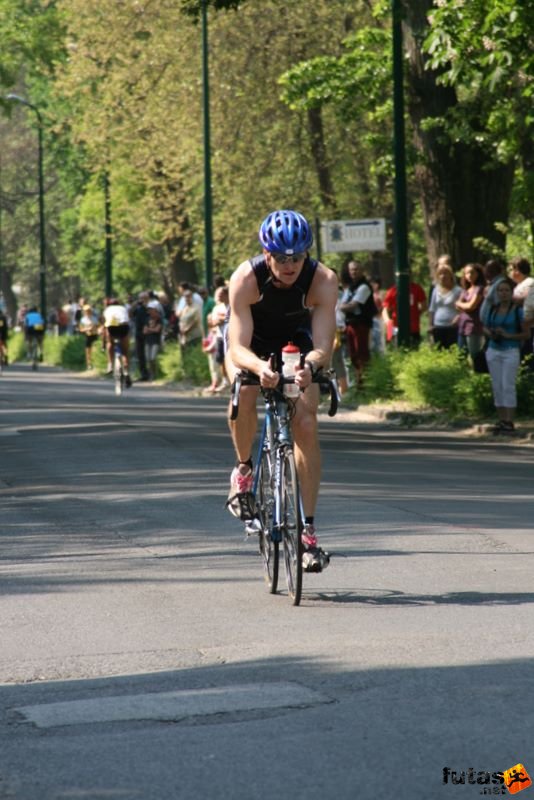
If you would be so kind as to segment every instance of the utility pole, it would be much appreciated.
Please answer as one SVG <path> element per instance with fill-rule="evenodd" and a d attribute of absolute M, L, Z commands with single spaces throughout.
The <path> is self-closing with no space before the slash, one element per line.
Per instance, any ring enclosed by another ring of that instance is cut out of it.
<path fill-rule="evenodd" d="M 113 262 L 112 247 L 112 238 L 113 232 L 111 218 L 111 207 L 110 184 L 109 171 L 107 167 L 104 172 L 104 199 L 105 221 L 105 296 L 108 298 L 112 297 L 113 291 L 112 266 Z"/>
<path fill-rule="evenodd" d="M 212 223 L 212 202 L 211 169 L 210 120 L 208 50 L 208 33 L 207 0 L 202 0 L 202 64 L 203 86 L 203 118 L 204 140 L 204 217 L 205 239 L 205 285 L 210 291 L 213 281 L 213 246 Z"/>
<path fill-rule="evenodd" d="M 410 342 L 410 300 L 409 293 L 410 275 L 408 259 L 406 183 L 405 148 L 403 55 L 402 19 L 401 0 L 392 0 L 393 65 L 394 99 L 394 137 L 395 191 L 394 240 L 395 271 L 397 295 L 398 345 L 408 346 Z"/>

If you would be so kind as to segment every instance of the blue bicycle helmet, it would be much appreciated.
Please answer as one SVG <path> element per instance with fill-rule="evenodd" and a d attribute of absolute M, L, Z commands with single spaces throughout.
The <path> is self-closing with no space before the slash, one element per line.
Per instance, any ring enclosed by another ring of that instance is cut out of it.
<path fill-rule="evenodd" d="M 292 210 L 277 210 L 268 215 L 260 226 L 259 237 L 262 246 L 270 252 L 277 252 L 289 255 L 306 251 L 311 245 L 313 241 L 313 235 L 309 223 L 300 213 Z"/>

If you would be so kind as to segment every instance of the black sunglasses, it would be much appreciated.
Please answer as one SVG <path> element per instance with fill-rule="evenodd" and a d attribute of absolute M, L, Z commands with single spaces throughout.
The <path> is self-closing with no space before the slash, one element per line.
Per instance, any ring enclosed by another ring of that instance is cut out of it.
<path fill-rule="evenodd" d="M 287 255 L 280 253 L 271 253 L 271 254 L 275 261 L 279 264 L 285 264 L 289 262 L 296 263 L 306 258 L 306 251 L 301 253 L 291 255 Z"/>

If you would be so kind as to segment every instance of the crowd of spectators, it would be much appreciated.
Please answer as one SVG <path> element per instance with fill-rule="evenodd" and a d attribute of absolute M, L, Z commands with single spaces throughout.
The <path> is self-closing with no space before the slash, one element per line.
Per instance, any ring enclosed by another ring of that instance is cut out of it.
<path fill-rule="evenodd" d="M 409 280 L 409 344 L 416 348 L 422 340 L 422 320 L 428 311 L 427 335 L 434 347 L 446 349 L 456 345 L 464 352 L 475 370 L 489 372 L 498 416 L 498 433 L 513 430 L 513 413 L 516 401 L 515 384 L 518 368 L 521 362 L 534 369 L 533 343 L 534 323 L 534 279 L 529 261 L 521 257 L 511 259 L 507 269 L 503 262 L 493 259 L 484 264 L 470 263 L 456 271 L 449 256 L 442 254 L 434 266 L 432 283 L 428 296 L 420 284 Z M 182 349 L 199 348 L 206 354 L 211 380 L 205 392 L 214 393 L 224 391 L 228 386 L 224 365 L 224 325 L 228 312 L 228 287 L 223 276 L 216 276 L 212 292 L 184 281 L 179 284 L 176 298 L 172 302 L 166 293 L 147 290 L 129 296 L 125 302 L 131 321 L 131 336 L 141 382 L 157 378 L 157 356 L 165 342 L 176 341 Z M 397 285 L 383 291 L 379 276 L 369 275 L 360 261 L 350 260 L 341 269 L 336 336 L 332 360 L 342 394 L 354 383 L 360 388 L 364 383 L 366 367 L 373 353 L 383 354 L 387 347 L 396 346 L 398 329 Z M 92 350 L 102 332 L 103 303 L 92 304 L 83 297 L 51 310 L 47 322 L 47 330 L 55 335 L 80 334 L 86 337 L 86 367 L 93 368 Z M 28 306 L 20 306 L 15 325 L 23 330 Z M 5 318 L 4 327 L 11 323 Z"/>

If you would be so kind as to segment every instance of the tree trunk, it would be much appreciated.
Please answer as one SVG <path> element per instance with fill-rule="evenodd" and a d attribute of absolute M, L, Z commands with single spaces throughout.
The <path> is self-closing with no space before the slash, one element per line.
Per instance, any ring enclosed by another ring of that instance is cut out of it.
<path fill-rule="evenodd" d="M 322 112 L 320 107 L 313 107 L 308 109 L 307 115 L 312 154 L 318 179 L 321 202 L 326 210 L 337 216 L 337 209 L 335 195 L 330 169 L 327 157 L 322 118 Z"/>
<path fill-rule="evenodd" d="M 17 298 L 12 288 L 14 269 L 8 269 L 4 264 L 1 274 L 1 284 L 0 288 L 5 302 L 7 315 L 13 324 L 15 324 L 18 307 Z"/>
<path fill-rule="evenodd" d="M 153 173 L 153 191 L 160 217 L 160 221 L 163 225 L 165 230 L 165 236 L 162 243 L 168 255 L 168 263 L 172 283 L 176 288 L 181 281 L 197 282 L 196 262 L 192 256 L 192 233 L 187 213 L 183 187 L 180 181 L 168 174 L 162 161 L 158 159 L 154 164 Z"/>
<path fill-rule="evenodd" d="M 423 124 L 425 119 L 444 116 L 459 103 L 454 88 L 436 84 L 436 72 L 425 68 L 421 45 L 428 29 L 427 16 L 433 5 L 432 0 L 404 0 L 404 38 L 408 56 L 407 82 L 408 92 L 408 108 L 414 132 L 414 142 L 418 157 L 416 177 L 425 225 L 427 255 L 432 266 L 441 254 L 449 254 L 457 268 L 471 261 L 484 261 L 490 256 L 488 249 L 475 243 L 476 238 L 484 238 L 503 251 L 506 243 L 505 234 L 494 226 L 500 223 L 507 225 L 515 166 L 514 161 L 504 165 L 493 162 L 489 153 L 474 142 L 451 142 L 442 128 L 425 130 Z"/>

